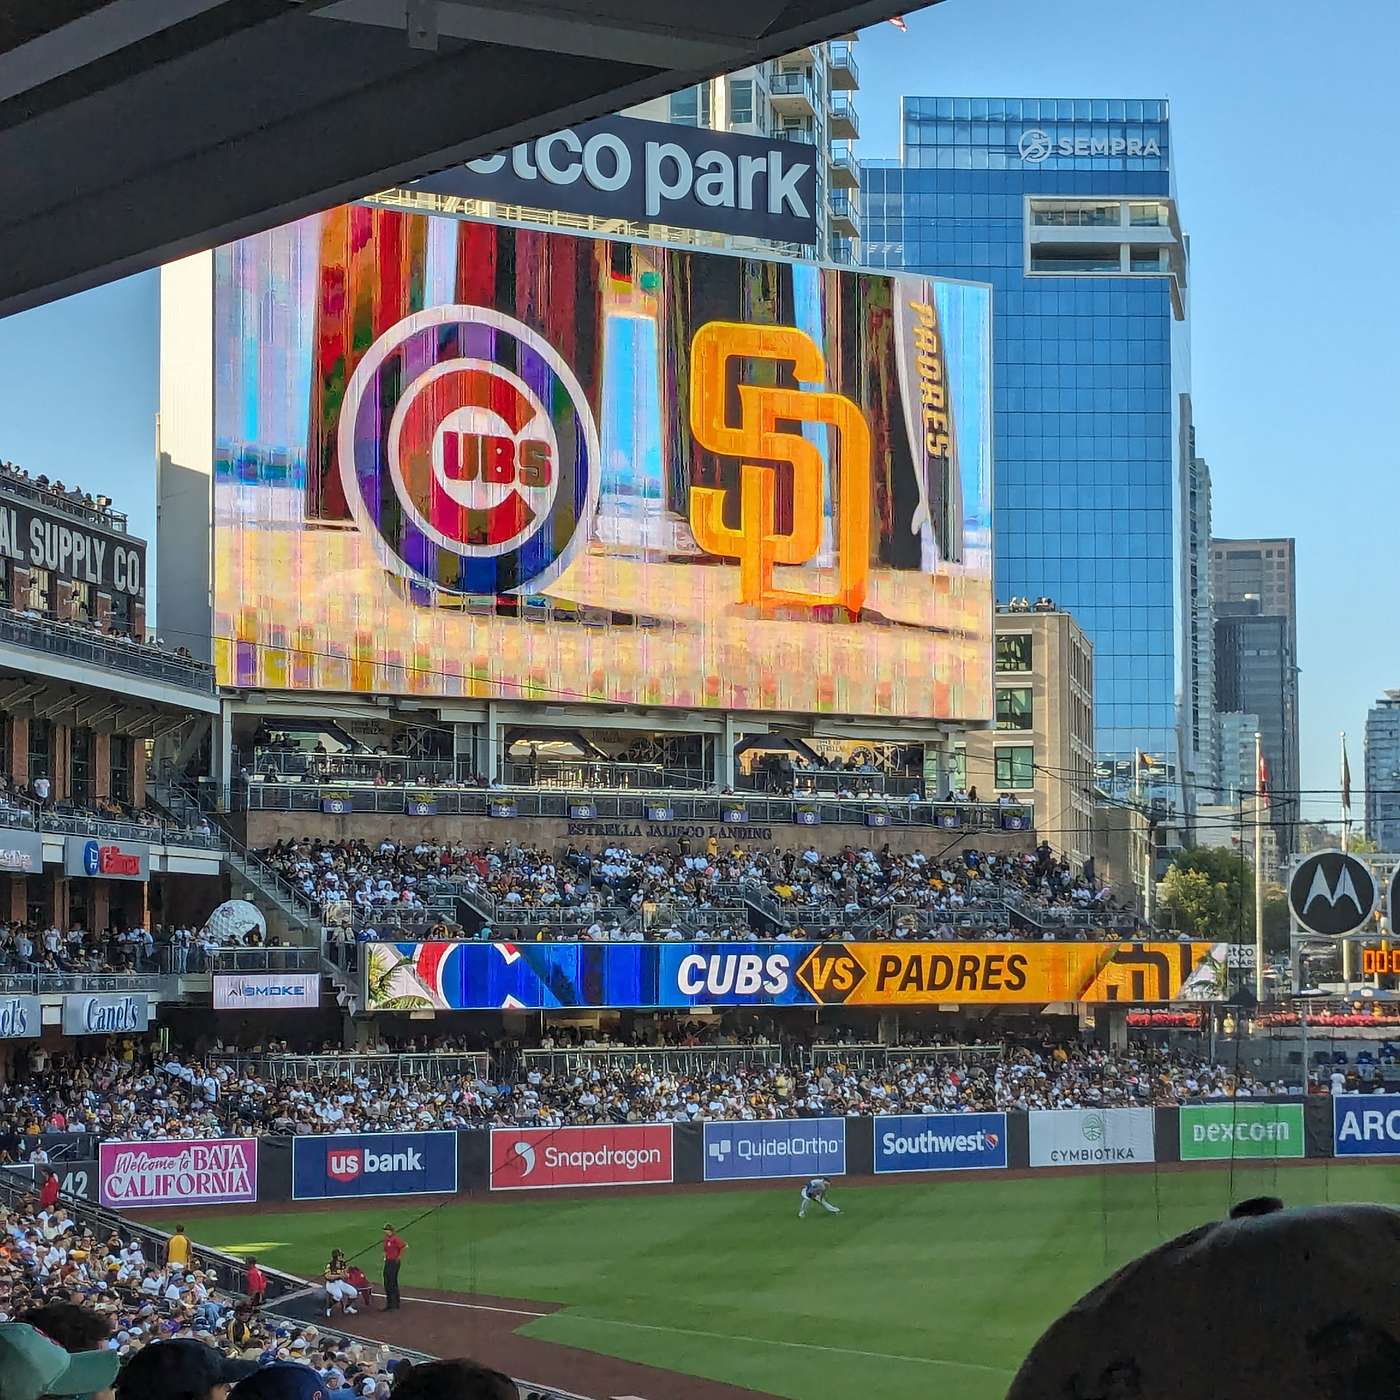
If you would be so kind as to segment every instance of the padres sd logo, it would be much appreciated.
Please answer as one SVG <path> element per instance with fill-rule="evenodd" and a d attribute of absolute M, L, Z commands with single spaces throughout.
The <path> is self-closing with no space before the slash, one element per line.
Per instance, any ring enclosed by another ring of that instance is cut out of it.
<path fill-rule="evenodd" d="M 420 311 L 395 325 L 375 342 L 352 373 L 338 421 L 338 457 L 344 489 L 356 522 L 374 542 L 385 567 L 412 581 L 457 593 L 487 595 L 542 589 L 560 575 L 588 536 L 597 505 L 600 451 L 596 424 L 579 382 L 554 348 L 526 325 L 491 308 L 453 304 Z"/>

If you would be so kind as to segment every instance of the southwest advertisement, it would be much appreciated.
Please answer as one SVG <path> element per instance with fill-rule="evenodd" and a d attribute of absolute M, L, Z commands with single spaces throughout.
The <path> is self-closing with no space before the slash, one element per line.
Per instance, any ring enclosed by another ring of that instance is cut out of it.
<path fill-rule="evenodd" d="M 708 1122 L 703 1124 L 703 1177 L 704 1181 L 845 1175 L 846 1169 L 846 1121 L 841 1118 Z"/>
<path fill-rule="evenodd" d="M 1224 1160 L 1242 1158 L 1302 1158 L 1305 1154 L 1303 1104 L 1254 1103 L 1238 1099 L 1228 1103 L 1183 1106 L 1179 1111 L 1179 1146 L 1181 1160 Z"/>
<path fill-rule="evenodd" d="M 214 642 L 219 681 L 241 687 L 988 720 L 991 694 L 991 532 L 990 289 L 979 285 L 644 245 L 359 205 L 333 209 L 214 252 Z"/>
<path fill-rule="evenodd" d="M 98 1148 L 99 1197 L 102 1206 L 116 1210 L 187 1205 L 255 1202 L 258 1195 L 258 1141 L 252 1138 L 189 1141 L 101 1142 Z"/>
<path fill-rule="evenodd" d="M 425 1194 L 448 1194 L 457 1191 L 457 1134 L 451 1131 L 293 1137 L 292 1141 L 292 1199 L 313 1200 Z"/>
<path fill-rule="evenodd" d="M 874 1118 L 874 1169 L 877 1174 L 891 1173 L 1005 1168 L 1009 1164 L 1006 1113 L 955 1113 L 881 1116 Z"/>
<path fill-rule="evenodd" d="M 1170 1002 L 1187 992 L 1197 969 L 1213 963 L 1213 945 L 1206 943 L 841 943 L 528 943 L 459 941 L 363 944 L 363 1005 L 369 1011 L 594 1008 L 651 1008 L 753 1005 L 923 1005 L 953 1003 L 1047 1004 L 1053 1002 Z"/>
<path fill-rule="evenodd" d="M 1113 1165 L 1155 1161 L 1154 1112 L 1149 1108 L 1030 1110 L 1029 1115 L 1029 1163 L 1031 1167 L 1095 1165 Z"/>
<path fill-rule="evenodd" d="M 670 1124 L 491 1129 L 489 1181 L 490 1190 L 517 1190 L 671 1183 L 674 1178 L 673 1128 Z"/>
<path fill-rule="evenodd" d="M 1333 1097 L 1333 1142 L 1335 1156 L 1400 1156 L 1400 1095 L 1393 1094 L 1375 1095 L 1338 1095 Z"/>

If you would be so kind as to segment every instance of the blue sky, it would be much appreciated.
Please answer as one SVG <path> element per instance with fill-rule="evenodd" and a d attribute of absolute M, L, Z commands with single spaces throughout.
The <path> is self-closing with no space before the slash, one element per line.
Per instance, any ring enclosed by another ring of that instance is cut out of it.
<path fill-rule="evenodd" d="M 1394 421 L 1400 401 L 1400 294 L 1395 235 L 1400 213 L 1392 134 L 1394 55 L 1400 51 L 1400 8 L 1390 0 L 1353 0 L 1338 8 L 1295 0 L 1181 0 L 1170 6 L 1129 6 L 1078 0 L 949 0 L 909 17 L 907 34 L 885 24 L 865 33 L 860 46 L 862 155 L 897 154 L 899 95 L 1167 96 L 1171 100 L 1174 158 L 1184 224 L 1192 240 L 1193 389 L 1199 448 L 1214 470 L 1216 534 L 1290 534 L 1298 537 L 1303 786 L 1336 790 L 1338 730 L 1347 729 L 1358 788 L 1365 710 L 1383 688 L 1400 685 L 1400 635 L 1394 525 L 1400 501 L 1400 455 Z M 155 277 L 147 275 L 0 322 L 0 455 L 114 496 L 146 535 L 152 532 L 157 319 Z M 1336 816 L 1335 796 L 1316 812 Z"/>

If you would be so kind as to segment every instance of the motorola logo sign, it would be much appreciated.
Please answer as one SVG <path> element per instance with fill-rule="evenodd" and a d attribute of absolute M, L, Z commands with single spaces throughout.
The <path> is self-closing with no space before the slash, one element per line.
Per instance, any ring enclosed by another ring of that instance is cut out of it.
<path fill-rule="evenodd" d="M 1291 913 L 1302 928 L 1320 936 L 1341 936 L 1362 927 L 1372 917 L 1378 901 L 1379 891 L 1374 875 L 1363 861 L 1338 849 L 1313 853 L 1297 865 L 1290 880 L 1288 894 Z"/>
<path fill-rule="evenodd" d="M 1018 155 L 1024 163 L 1038 164 L 1053 156 L 1102 158 L 1135 157 L 1160 158 L 1162 153 L 1156 138 L 1118 137 L 1097 138 L 1081 137 L 1053 137 L 1043 129 L 1033 128 L 1025 131 L 1018 141 Z"/>

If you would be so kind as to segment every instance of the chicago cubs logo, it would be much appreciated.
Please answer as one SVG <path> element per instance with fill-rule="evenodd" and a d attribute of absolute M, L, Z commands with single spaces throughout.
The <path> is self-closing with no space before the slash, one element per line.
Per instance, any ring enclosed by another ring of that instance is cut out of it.
<path fill-rule="evenodd" d="M 491 308 L 451 304 L 425 310 L 401 320 L 370 347 L 347 385 L 338 423 L 338 454 L 343 485 L 356 522 L 372 541 L 385 567 L 410 581 L 455 593 L 484 595 L 541 590 L 560 575 L 588 537 L 597 506 L 600 451 L 596 424 L 579 382 L 556 350 L 530 327 Z"/>

